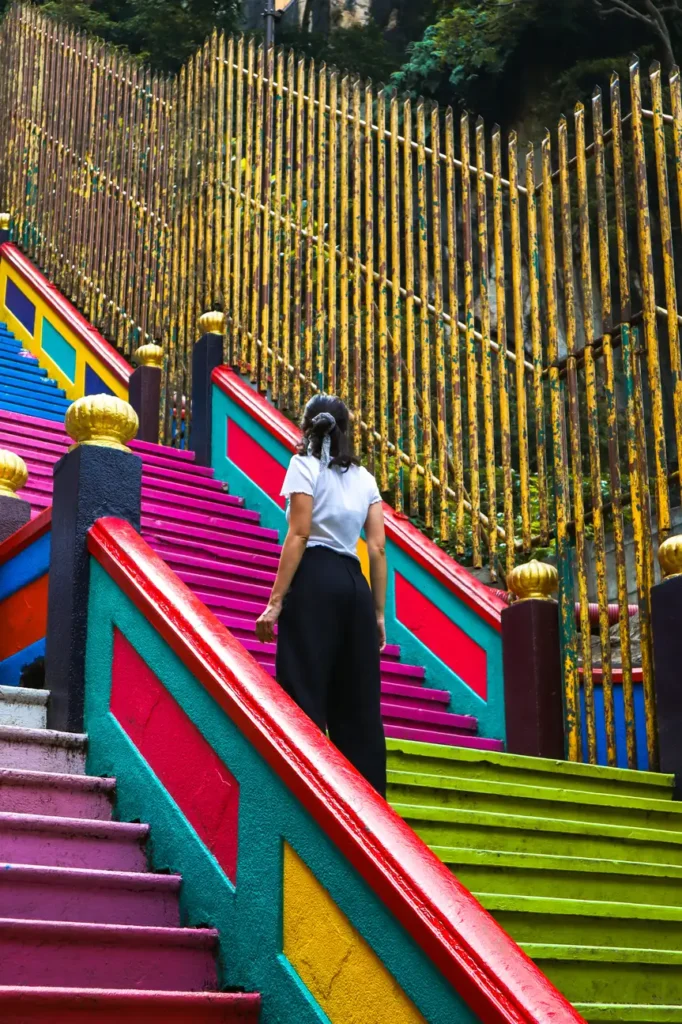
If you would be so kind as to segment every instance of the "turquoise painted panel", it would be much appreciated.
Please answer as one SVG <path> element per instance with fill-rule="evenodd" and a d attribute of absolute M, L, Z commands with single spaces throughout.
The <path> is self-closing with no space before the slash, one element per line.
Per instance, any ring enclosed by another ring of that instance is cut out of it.
<path fill-rule="evenodd" d="M 153 870 L 181 872 L 184 879 L 180 897 L 183 925 L 212 925 L 221 933 L 221 984 L 261 991 L 263 998 L 262 1024 L 323 1024 L 328 1021 L 282 954 L 282 850 L 284 840 L 297 851 L 351 922 L 382 960 L 430 1024 L 476 1024 L 477 1019 L 254 748 L 101 567 L 92 560 L 88 623 L 85 724 L 89 738 L 88 773 L 117 776 L 117 817 L 121 820 L 140 820 L 151 824 L 150 857 Z M 240 788 L 239 841 L 236 887 L 232 885 L 109 711 L 114 627 L 120 630 L 167 688 L 237 780 Z"/>
<path fill-rule="evenodd" d="M 43 316 L 41 341 L 43 350 L 57 365 L 71 382 L 75 383 L 77 361 L 75 349 L 47 319 Z"/>
<path fill-rule="evenodd" d="M 504 694 L 501 635 L 472 609 L 430 574 L 394 543 L 388 541 L 387 548 L 389 571 L 386 616 L 388 642 L 401 645 L 403 661 L 426 667 L 426 685 L 447 690 L 452 698 L 451 710 L 457 713 L 475 715 L 479 722 L 479 736 L 505 740 Z M 397 570 L 404 577 L 485 650 L 487 659 L 488 700 L 483 700 L 396 618 L 394 574 Z M 244 497 L 248 507 L 260 511 L 263 526 L 278 530 L 282 541 L 286 531 L 285 512 L 241 470 L 226 457 L 227 422 L 231 418 L 272 456 L 285 467 L 292 456 L 257 420 L 235 403 L 220 389 L 213 386 L 212 463 L 217 478 L 227 482 L 232 492 Z"/>

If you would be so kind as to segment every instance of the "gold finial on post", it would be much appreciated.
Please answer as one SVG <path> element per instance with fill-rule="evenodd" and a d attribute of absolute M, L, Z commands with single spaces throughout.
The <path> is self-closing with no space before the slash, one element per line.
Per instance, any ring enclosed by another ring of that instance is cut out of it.
<path fill-rule="evenodd" d="M 198 320 L 199 338 L 206 334 L 214 334 L 223 335 L 225 332 L 225 314 L 221 311 L 216 310 L 209 311 L 201 315 Z"/>
<path fill-rule="evenodd" d="M 16 498 L 16 491 L 24 487 L 28 478 L 28 471 L 24 460 L 13 452 L 0 448 L 0 495 Z"/>
<path fill-rule="evenodd" d="M 139 347 L 134 353 L 134 357 L 138 364 L 142 366 L 150 366 L 163 369 L 164 355 L 162 346 L 156 343 L 148 343 Z"/>
<path fill-rule="evenodd" d="M 0 213 L 0 231 L 8 231 L 10 226 L 10 213 Z"/>
<path fill-rule="evenodd" d="M 663 576 L 667 579 L 682 575 L 682 535 L 668 537 L 660 546 L 658 552 L 658 556 Z"/>
<path fill-rule="evenodd" d="M 556 568 L 550 564 L 533 560 L 518 566 L 508 576 L 508 585 L 511 591 L 521 601 L 533 599 L 546 601 L 553 600 L 552 595 L 558 590 L 558 573 Z"/>
<path fill-rule="evenodd" d="M 75 442 L 71 450 L 80 445 L 91 445 L 111 448 L 128 452 L 127 443 L 135 437 L 139 425 L 138 416 L 130 404 L 112 395 L 98 394 L 77 399 L 68 409 L 65 418 L 65 426 L 68 434 Z"/>

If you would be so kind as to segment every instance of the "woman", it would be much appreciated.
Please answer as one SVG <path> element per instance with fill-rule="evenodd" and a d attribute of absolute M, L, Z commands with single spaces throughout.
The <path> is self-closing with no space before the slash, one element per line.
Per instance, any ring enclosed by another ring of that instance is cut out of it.
<path fill-rule="evenodd" d="M 382 795 L 386 792 L 386 750 L 380 710 L 380 652 L 386 645 L 384 618 L 386 586 L 385 536 L 381 498 L 375 481 L 351 451 L 348 435 L 349 412 L 339 398 L 319 395 L 307 403 L 302 424 L 304 438 L 290 464 L 281 492 L 287 499 L 288 530 L 268 606 L 257 622 L 257 637 L 263 642 L 273 642 L 275 624 L 279 622 L 276 673 L 282 687 Z M 369 555 L 371 591 L 363 575 L 356 550 L 363 527 Z"/>

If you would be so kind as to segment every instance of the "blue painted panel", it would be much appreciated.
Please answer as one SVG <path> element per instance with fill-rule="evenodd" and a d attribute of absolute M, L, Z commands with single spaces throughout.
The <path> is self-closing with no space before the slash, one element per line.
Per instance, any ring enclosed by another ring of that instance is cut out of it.
<path fill-rule="evenodd" d="M 40 657 L 45 657 L 45 640 L 44 638 L 30 645 L 12 656 L 0 662 L 0 686 L 19 686 L 22 670 Z"/>
<path fill-rule="evenodd" d="M 32 335 L 34 334 L 35 324 L 35 306 L 20 290 L 14 282 L 8 278 L 6 284 L 5 303 L 7 308 L 26 329 Z"/>
<path fill-rule="evenodd" d="M 73 384 L 76 379 L 76 350 L 47 319 L 43 317 L 41 342 L 43 350 Z"/>
<path fill-rule="evenodd" d="M 17 591 L 45 574 L 49 568 L 51 536 L 49 531 L 41 537 L 34 543 L 0 566 L 0 602 Z"/>
<path fill-rule="evenodd" d="M 634 692 L 635 718 L 635 730 L 637 745 L 637 767 L 641 770 L 648 770 L 647 746 L 643 686 L 636 683 L 633 688 Z M 613 685 L 616 733 L 617 767 L 628 768 L 626 744 L 625 716 L 622 685 Z M 602 685 L 594 686 L 597 751 L 597 763 L 603 765 L 607 765 L 604 702 Z M 588 760 L 586 740 L 585 694 L 581 686 L 581 723 L 584 761 Z"/>
<path fill-rule="evenodd" d="M 85 374 L 85 388 L 84 395 L 101 394 L 113 395 L 114 393 L 104 382 L 90 365 L 86 363 Z"/>

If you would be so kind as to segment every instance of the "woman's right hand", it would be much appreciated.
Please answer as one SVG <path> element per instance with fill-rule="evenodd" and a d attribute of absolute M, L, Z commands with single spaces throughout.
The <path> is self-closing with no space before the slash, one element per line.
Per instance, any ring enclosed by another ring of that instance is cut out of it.
<path fill-rule="evenodd" d="M 381 652 L 383 652 L 387 643 L 386 638 L 385 619 L 383 614 L 381 615 L 377 614 L 377 625 L 379 640 L 379 647 Z"/>
<path fill-rule="evenodd" d="M 259 640 L 263 643 L 274 642 L 275 638 L 274 628 L 277 622 L 281 612 L 282 606 L 281 602 L 271 599 L 266 609 L 258 619 L 256 623 L 256 633 Z"/>

